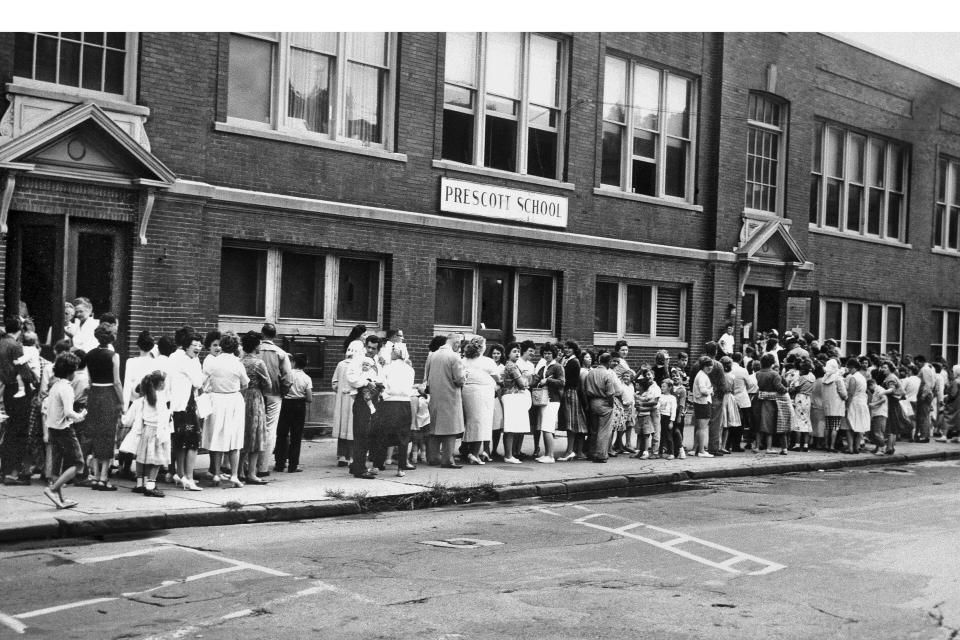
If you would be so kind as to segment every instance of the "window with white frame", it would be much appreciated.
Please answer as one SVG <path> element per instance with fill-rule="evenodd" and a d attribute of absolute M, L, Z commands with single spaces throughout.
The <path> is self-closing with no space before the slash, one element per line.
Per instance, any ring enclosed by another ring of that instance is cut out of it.
<path fill-rule="evenodd" d="M 932 324 L 931 328 L 933 340 L 930 347 L 930 357 L 942 356 L 950 365 L 958 364 L 960 356 L 960 310 L 934 309 L 932 313 Z"/>
<path fill-rule="evenodd" d="M 651 343 L 686 346 L 686 287 L 671 285 L 656 285 L 634 282 L 597 279 L 596 283 L 595 312 L 595 342 L 599 344 L 622 338 L 649 339 Z"/>
<path fill-rule="evenodd" d="M 840 300 L 821 300 L 820 315 L 820 334 L 823 339 L 833 339 L 838 342 L 841 353 L 852 356 L 870 353 L 884 354 L 894 350 L 900 352 L 902 341 L 902 307 L 898 305 L 882 304 Z"/>
<path fill-rule="evenodd" d="M 608 55 L 605 60 L 603 100 L 603 127 L 601 161 L 601 185 L 613 187 L 632 193 L 655 197 L 675 198 L 692 203 L 694 196 L 695 133 L 697 124 L 696 101 L 696 83 L 693 79 L 666 70 Z"/>
<path fill-rule="evenodd" d="M 14 40 L 14 77 L 69 87 L 96 94 L 106 94 L 129 100 L 134 98 L 133 80 L 135 69 L 129 55 L 136 50 L 136 34 L 119 32 L 22 32 L 16 34 Z"/>
<path fill-rule="evenodd" d="M 227 109 L 228 123 L 318 138 L 383 147 L 391 146 L 395 46 L 393 34 L 382 32 L 347 33 L 316 32 L 262 33 L 234 33 L 230 35 Z"/>
<path fill-rule="evenodd" d="M 562 40 L 538 34 L 510 32 L 506 33 L 446 33 L 444 81 L 444 108 L 441 157 L 446 160 L 551 179 L 562 179 L 563 123 L 561 107 L 565 99 L 564 44 Z"/>
<path fill-rule="evenodd" d="M 833 124 L 818 122 L 815 129 L 810 196 L 810 225 L 817 228 L 830 229 L 850 234 L 906 242 L 907 217 L 905 191 L 907 180 L 907 151 L 902 145 L 870 135 L 848 130 Z"/>
<path fill-rule="evenodd" d="M 786 136 L 785 132 L 788 112 L 785 104 L 781 101 L 759 93 L 751 92 L 748 101 L 748 115 L 745 196 L 745 209 L 777 214 L 782 214 L 785 147 Z"/>
<path fill-rule="evenodd" d="M 960 161 L 954 159 L 941 156 L 938 163 L 937 194 L 934 215 L 934 237 L 933 246 L 940 249 L 955 251 L 960 251 L 960 185 L 957 180 L 960 176 Z"/>
<path fill-rule="evenodd" d="M 221 252 L 220 295 L 219 312 L 222 324 L 234 325 L 257 324 L 267 320 L 275 322 L 280 326 L 304 326 L 331 331 L 338 326 L 348 327 L 360 322 L 379 327 L 382 323 L 384 263 L 382 259 L 362 256 L 325 254 L 303 249 L 269 248 L 224 245 Z"/>
<path fill-rule="evenodd" d="M 556 298 L 557 281 L 554 274 L 457 264 L 442 264 L 437 266 L 435 297 L 435 326 L 474 332 L 483 329 L 505 330 L 509 333 L 534 336 L 549 337 L 555 334 Z M 512 305 L 512 309 L 504 309 L 503 299 Z"/>

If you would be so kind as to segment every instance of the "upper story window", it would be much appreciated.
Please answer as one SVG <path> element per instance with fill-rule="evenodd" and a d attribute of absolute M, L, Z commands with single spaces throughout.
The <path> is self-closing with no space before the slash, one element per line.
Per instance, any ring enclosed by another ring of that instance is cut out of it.
<path fill-rule="evenodd" d="M 960 185 L 957 180 L 960 176 L 960 161 L 951 158 L 941 157 L 938 164 L 937 195 L 934 216 L 934 247 L 954 251 L 960 251 Z"/>
<path fill-rule="evenodd" d="M 603 128 L 601 170 L 601 184 L 615 187 L 636 194 L 693 201 L 696 113 L 696 83 L 693 79 L 665 70 L 607 55 L 605 62 L 603 99 Z"/>
<path fill-rule="evenodd" d="M 444 111 L 441 155 L 443 159 L 479 166 L 552 179 L 562 179 L 563 127 L 561 107 L 565 98 L 564 43 L 558 39 L 531 33 L 447 33 L 446 39 L 444 82 Z"/>
<path fill-rule="evenodd" d="M 748 130 L 746 163 L 745 204 L 746 209 L 782 215 L 785 147 L 786 138 L 787 106 L 780 101 L 758 93 L 751 93 L 749 97 L 748 110 Z"/>
<path fill-rule="evenodd" d="M 844 129 L 833 124 L 817 123 L 814 141 L 812 174 L 810 192 L 810 224 L 815 227 L 832 229 L 846 233 L 906 242 L 906 229 L 905 186 L 907 182 L 907 151 L 899 144 L 873 136 Z"/>
<path fill-rule="evenodd" d="M 129 57 L 136 48 L 136 35 L 120 32 L 22 32 L 15 35 L 14 66 L 14 76 L 25 79 L 79 89 L 79 90 L 119 96 L 126 100 L 132 100 L 134 92 L 130 74 L 135 71 Z"/>
<path fill-rule="evenodd" d="M 934 357 L 939 356 L 943 357 L 951 364 L 957 364 L 960 360 L 960 311 L 944 309 L 933 309 L 932 314 L 932 342 L 930 346 L 930 355 Z"/>
<path fill-rule="evenodd" d="M 227 113 L 229 122 L 257 128 L 382 147 L 390 147 L 395 67 L 395 37 L 385 32 L 348 33 L 296 32 L 292 33 L 236 33 L 230 35 Z"/>

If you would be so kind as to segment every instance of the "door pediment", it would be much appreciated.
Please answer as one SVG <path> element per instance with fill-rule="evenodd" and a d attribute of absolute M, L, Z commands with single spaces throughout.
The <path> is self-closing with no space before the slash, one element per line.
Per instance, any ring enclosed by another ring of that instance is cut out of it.
<path fill-rule="evenodd" d="M 784 224 L 779 220 L 769 220 L 749 230 L 748 234 L 739 247 L 734 249 L 741 261 L 755 261 L 785 265 L 806 265 L 806 257 Z"/>

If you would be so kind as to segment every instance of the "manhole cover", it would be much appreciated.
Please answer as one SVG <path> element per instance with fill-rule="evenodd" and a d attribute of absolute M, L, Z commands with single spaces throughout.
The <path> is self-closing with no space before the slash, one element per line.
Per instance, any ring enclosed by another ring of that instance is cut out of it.
<path fill-rule="evenodd" d="M 433 546 L 445 548 L 458 548 L 462 549 L 471 548 L 491 546 L 502 545 L 502 542 L 486 540 L 482 540 L 467 538 L 451 538 L 453 539 L 420 541 L 419 544 L 423 544 Z"/>

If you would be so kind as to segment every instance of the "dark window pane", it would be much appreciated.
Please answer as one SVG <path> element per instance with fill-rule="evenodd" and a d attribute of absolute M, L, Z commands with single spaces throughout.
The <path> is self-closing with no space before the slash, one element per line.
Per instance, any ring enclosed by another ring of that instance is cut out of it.
<path fill-rule="evenodd" d="M 934 246 L 939 247 L 943 247 L 944 233 L 943 227 L 945 220 L 945 208 L 941 205 L 936 205 L 935 210 L 933 226 L 934 232 Z"/>
<path fill-rule="evenodd" d="M 473 270 L 437 267 L 435 298 L 435 324 L 445 325 L 466 326 L 472 326 L 473 294 Z"/>
<path fill-rule="evenodd" d="M 83 41 L 87 43 L 100 45 L 104 44 L 104 32 L 83 32 Z"/>
<path fill-rule="evenodd" d="M 339 262 L 337 320 L 377 322 L 378 318 L 379 286 L 379 262 L 370 260 L 341 258 Z"/>
<path fill-rule="evenodd" d="M 104 77 L 104 91 L 109 93 L 122 94 L 124 85 L 125 61 L 125 54 L 117 51 L 107 50 L 106 55 L 106 65 Z"/>
<path fill-rule="evenodd" d="M 103 90 L 103 80 L 102 76 L 103 68 L 103 50 L 101 47 L 85 45 L 83 51 L 82 88 L 98 91 Z"/>
<path fill-rule="evenodd" d="M 949 220 L 947 236 L 948 248 L 953 249 L 958 249 L 958 227 L 960 227 L 960 211 L 956 208 L 950 207 L 948 220 Z"/>
<path fill-rule="evenodd" d="M 880 343 L 868 342 L 866 346 L 865 353 L 868 354 L 882 354 L 882 348 Z"/>
<path fill-rule="evenodd" d="M 681 338 L 681 289 L 658 287 L 657 294 L 657 304 L 656 333 L 658 337 Z"/>
<path fill-rule="evenodd" d="M 867 232 L 871 234 L 880 235 L 883 201 L 883 192 L 881 189 L 869 188 L 868 203 Z"/>
<path fill-rule="evenodd" d="M 621 126 L 603 123 L 601 171 L 601 184 L 621 186 L 621 175 L 622 139 L 623 130 Z"/>
<path fill-rule="evenodd" d="M 823 337 L 825 339 L 832 338 L 836 340 L 840 340 L 842 336 L 842 302 L 828 301 L 825 305 L 824 323 L 825 333 Z"/>
<path fill-rule="evenodd" d="M 38 37 L 36 45 L 35 79 L 42 81 L 52 82 L 56 82 L 57 66 L 57 50 L 58 42 L 56 39 L 45 37 Z"/>
<path fill-rule="evenodd" d="M 80 44 L 67 41 L 61 41 L 60 46 L 59 69 L 59 84 L 78 87 L 80 86 Z"/>
<path fill-rule="evenodd" d="M 849 303 L 847 313 L 847 329 L 846 336 L 848 340 L 858 341 L 862 337 L 863 305 L 853 303 Z"/>
<path fill-rule="evenodd" d="M 484 165 L 492 168 L 515 172 L 516 166 L 517 121 L 487 115 L 486 119 L 485 136 Z"/>
<path fill-rule="evenodd" d="M 868 308 L 867 331 L 867 339 L 872 342 L 880 342 L 882 339 L 882 307 L 878 305 L 870 305 Z"/>
<path fill-rule="evenodd" d="M 946 349 L 946 358 L 948 363 L 954 365 L 958 363 L 958 346 L 948 346 Z"/>
<path fill-rule="evenodd" d="M 633 162 L 632 191 L 635 193 L 652 196 L 657 196 L 656 185 L 656 165 L 652 163 L 635 160 Z"/>
<path fill-rule="evenodd" d="M 548 330 L 552 328 L 553 295 L 553 278 L 550 276 L 519 274 L 519 283 L 517 317 L 517 328 Z"/>
<path fill-rule="evenodd" d="M 686 197 L 687 145 L 684 141 L 668 138 L 666 148 L 665 189 L 665 195 L 679 197 Z"/>
<path fill-rule="evenodd" d="M 81 32 L 61 32 L 60 34 L 61 38 L 74 41 L 81 41 Z"/>
<path fill-rule="evenodd" d="M 505 300 L 508 289 L 507 274 L 501 271 L 482 272 L 480 276 L 480 321 L 483 329 L 503 329 L 505 325 Z"/>
<path fill-rule="evenodd" d="M 220 280 L 220 313 L 226 315 L 237 315 L 262 317 L 264 312 L 267 252 L 240 248 L 224 247 L 222 253 Z"/>
<path fill-rule="evenodd" d="M 33 50 L 35 35 L 28 33 L 18 32 L 15 36 L 14 63 L 14 75 L 30 78 L 33 78 Z"/>
<path fill-rule="evenodd" d="M 595 296 L 595 332 L 616 333 L 617 329 L 618 297 L 619 284 L 611 282 L 603 282 L 599 281 L 596 283 Z"/>
<path fill-rule="evenodd" d="M 656 146 L 657 134 L 641 129 L 635 129 L 633 136 L 633 147 L 632 154 L 636 156 L 652 160 L 656 158 Z"/>
<path fill-rule="evenodd" d="M 531 175 L 554 179 L 557 179 L 557 132 L 534 128 L 528 128 L 528 150 L 527 173 Z"/>
<path fill-rule="evenodd" d="M 940 310 L 933 310 L 931 313 L 931 322 L 930 329 L 934 344 L 943 344 L 943 333 L 944 311 Z M 952 341 L 949 336 L 946 341 Z M 953 341 L 956 342 L 956 337 L 953 337 Z"/>
<path fill-rule="evenodd" d="M 125 49 L 126 35 L 124 32 L 109 32 L 107 35 L 107 46 L 118 49 Z"/>
<path fill-rule="evenodd" d="M 827 179 L 826 207 L 826 213 L 824 223 L 825 226 L 839 228 L 840 218 L 841 183 L 835 180 Z"/>
<path fill-rule="evenodd" d="M 651 334 L 652 297 L 652 286 L 629 285 L 627 288 L 626 333 Z"/>
<path fill-rule="evenodd" d="M 469 164 L 473 162 L 473 141 L 474 115 L 450 110 L 445 110 L 443 117 L 442 149 L 441 158 Z"/>
<path fill-rule="evenodd" d="M 863 194 L 863 187 L 851 185 L 848 187 L 847 210 L 847 221 L 846 226 L 848 230 L 860 232 L 861 214 Z"/>
<path fill-rule="evenodd" d="M 809 213 L 810 223 L 817 224 L 818 222 L 818 215 L 820 203 L 820 186 L 822 178 L 816 175 L 812 175 L 810 183 L 809 206 Z"/>
<path fill-rule="evenodd" d="M 899 343 L 901 334 L 901 311 L 900 307 L 887 307 L 887 320 L 886 343 Z"/>
<path fill-rule="evenodd" d="M 324 317 L 325 257 L 321 255 L 301 254 L 284 251 L 282 258 L 280 292 L 280 317 L 291 318 L 319 319 Z"/>
<path fill-rule="evenodd" d="M 79 233 L 77 240 L 76 289 L 77 295 L 89 298 L 95 311 L 117 310 L 112 297 L 113 289 L 113 275 L 115 271 L 115 242 L 112 235 L 98 233 Z"/>
<path fill-rule="evenodd" d="M 958 334 L 960 334 L 960 314 L 953 312 L 949 312 L 947 315 L 947 344 L 958 344 Z"/>
<path fill-rule="evenodd" d="M 893 238 L 900 238 L 900 226 L 902 202 L 902 195 L 890 192 L 888 196 L 887 229 L 887 236 Z"/>

